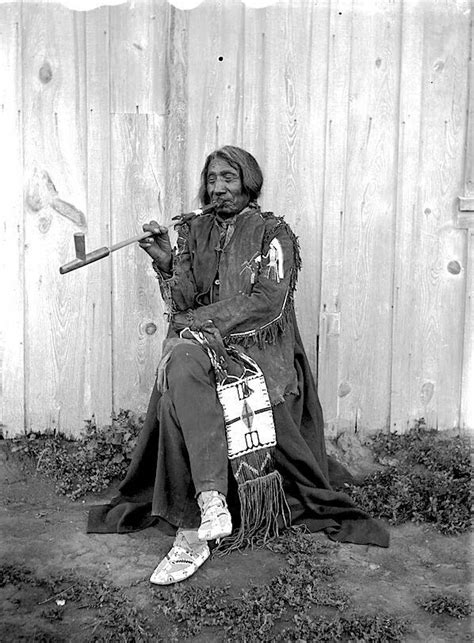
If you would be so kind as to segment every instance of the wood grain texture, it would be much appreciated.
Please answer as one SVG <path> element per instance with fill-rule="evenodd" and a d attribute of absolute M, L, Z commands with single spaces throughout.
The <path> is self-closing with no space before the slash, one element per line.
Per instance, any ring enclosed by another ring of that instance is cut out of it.
<path fill-rule="evenodd" d="M 164 190 L 166 201 L 166 220 L 169 221 L 177 214 L 188 211 L 188 178 L 186 172 L 186 160 L 188 152 L 188 132 L 187 125 L 189 104 L 187 95 L 188 35 L 189 12 L 177 10 L 170 5 L 169 9 L 167 33 L 166 84 L 165 102 L 167 118 L 164 133 L 164 149 L 166 157 L 165 179 Z"/>
<path fill-rule="evenodd" d="M 471 229 L 466 231 L 467 237 L 466 270 L 466 287 L 464 337 L 463 345 L 462 382 L 461 398 L 460 421 L 460 426 L 464 431 L 468 432 L 472 435 L 474 432 L 474 398 L 473 394 L 474 386 L 474 325 L 473 321 L 474 317 L 474 231 Z"/>
<path fill-rule="evenodd" d="M 113 326 L 112 330 L 114 386 L 113 397 L 115 410 L 131 408 L 136 411 L 145 410 L 154 383 L 155 373 L 161 353 L 161 342 L 165 333 L 164 311 L 159 292 L 159 287 L 151 267 L 151 261 L 146 253 L 136 244 L 123 248 L 112 256 L 113 270 Z M 160 142 L 164 134 L 164 119 L 157 115 L 117 115 L 112 115 L 111 204 L 113 241 L 129 238 L 140 232 L 143 224 L 157 217 L 157 204 L 163 187 L 158 178 L 164 175 L 163 151 Z"/>
<path fill-rule="evenodd" d="M 164 114 L 166 74 L 164 64 L 166 57 L 166 35 L 169 6 L 166 0 L 153 1 L 146 0 L 135 3 L 126 3 L 110 9 L 110 52 L 111 74 L 110 80 L 111 92 L 111 113 L 157 113 Z"/>
<path fill-rule="evenodd" d="M 471 3 L 469 16 L 470 18 L 470 42 L 468 58 L 469 60 L 468 79 L 468 91 L 469 95 L 468 110 L 468 121 L 466 131 L 465 164 L 465 173 L 464 177 L 465 191 L 466 196 L 474 196 L 474 8 Z"/>
<path fill-rule="evenodd" d="M 340 333 L 342 261 L 346 183 L 346 174 L 348 110 L 351 74 L 352 30 L 353 11 L 350 0 L 341 0 L 331 4 L 327 61 L 328 84 L 327 89 L 325 165 L 324 180 L 324 201 L 322 231 L 322 264 L 320 322 L 319 362 L 318 373 L 318 388 L 327 426 L 329 432 L 338 430 L 339 425 L 337 392 L 339 384 L 340 342 Z"/>
<path fill-rule="evenodd" d="M 461 194 L 463 187 L 463 158 L 461 154 L 465 138 L 467 106 L 467 59 L 465 54 L 468 50 L 469 28 L 466 18 L 471 2 L 463 1 L 454 5 L 436 4 L 429 25 L 426 62 L 428 66 L 425 76 L 430 78 L 429 88 L 425 95 L 427 119 L 423 139 L 425 143 L 422 159 L 435 158 L 439 160 L 429 168 L 429 173 L 421 184 L 421 198 L 431 211 L 426 222 L 438 238 L 437 243 L 431 235 L 424 239 L 428 248 L 430 278 L 424 281 L 431 284 L 429 318 L 438 317 L 438 324 L 429 323 L 429 330 L 435 330 L 426 348 L 423 364 L 427 371 L 435 365 L 437 386 L 432 407 L 436 414 L 436 426 L 454 427 L 459 425 L 459 412 L 461 377 L 459 366 L 462 361 L 462 333 L 465 290 L 465 271 L 451 272 L 450 263 L 454 261 L 466 268 L 466 238 L 464 233 L 453 226 L 457 207 L 456 200 L 452 195 Z M 438 117 L 433 119 L 432 104 L 436 106 Z M 436 204 L 434 209 L 429 203 L 433 199 Z"/>
<path fill-rule="evenodd" d="M 388 429 L 390 406 L 391 316 L 396 168 L 396 139 L 398 120 L 398 99 L 400 32 L 400 5 L 381 0 L 371 3 L 370 11 L 360 10 L 356 3 L 352 25 L 351 82 L 348 108 L 345 205 L 342 220 L 342 268 L 340 293 L 341 305 L 341 323 L 338 394 L 338 417 L 360 432 Z"/>
<path fill-rule="evenodd" d="M 467 5 L 437 3 L 419 4 L 423 14 L 423 50 L 421 76 L 421 93 L 418 166 L 416 183 L 412 175 L 404 189 L 411 185 L 411 206 L 398 212 L 399 226 L 397 260 L 406 264 L 397 268 L 395 285 L 394 346 L 392 386 L 394 392 L 392 407 L 392 426 L 401 429 L 404 422 L 410 423 L 422 416 L 432 426 L 454 427 L 459 424 L 460 372 L 465 284 L 465 270 L 452 271 L 452 261 L 465 268 L 466 248 L 464 233 L 454 227 L 457 194 L 462 190 L 463 160 L 462 149 L 466 125 L 466 90 L 468 26 L 465 18 Z M 406 154 L 400 153 L 400 165 L 413 163 Z M 414 9 L 410 3 L 405 17 L 413 22 Z M 407 82 L 402 94 L 413 92 L 413 85 Z M 409 114 L 404 114 L 405 128 Z"/>
<path fill-rule="evenodd" d="M 296 14 L 297 19 L 293 27 L 293 41 L 295 45 L 295 54 L 293 70 L 294 89 L 298 107 L 296 115 L 298 131 L 297 154 L 293 160 L 297 179 L 293 195 L 294 229 L 299 238 L 303 263 L 302 271 L 296 297 L 296 310 L 303 340 L 313 372 L 317 376 L 319 324 L 321 282 L 322 274 L 322 229 L 324 202 L 324 160 L 325 156 L 328 78 L 327 71 L 327 55 L 329 43 L 329 4 L 318 6 L 314 4 L 302 7 Z"/>
<path fill-rule="evenodd" d="M 23 259 L 24 231 L 22 193 L 22 141 L 23 137 L 21 93 L 21 7 L 17 5 L 0 5 L 0 173 L 2 189 L 2 206 L 0 210 L 0 293 L 1 308 L 0 321 L 0 425 L 3 435 L 12 435 L 22 432 L 24 428 L 24 362 L 23 358 L 24 330 L 24 270 Z"/>
<path fill-rule="evenodd" d="M 146 1 L 80 13 L 56 5 L 0 4 L 0 54 L 6 62 L 0 69 L 0 161 L 4 170 L 16 167 L 16 181 L 7 182 L 6 201 L 10 218 L 2 222 L 3 264 L 8 263 L 7 313 L 1 334 L 3 423 L 37 429 L 58 428 L 77 434 L 93 412 L 100 423 L 108 421 L 112 406 L 143 410 L 149 396 L 165 330 L 161 300 L 148 257 L 137 246 L 119 250 L 112 258 L 60 277 L 58 267 L 73 257 L 73 218 L 87 217 L 87 250 L 138 234 L 143 223 L 154 217 L 169 224 L 171 217 L 194 206 L 202 164 L 207 153 L 225 142 L 242 146 L 257 156 L 265 176 L 262 206 L 284 216 L 300 238 L 303 266 L 296 302 L 301 331 L 314 371 L 318 344 L 319 391 L 329 431 L 376 431 L 388 425 L 400 432 L 421 416 L 439 428 L 472 424 L 472 236 L 454 225 L 466 164 L 466 184 L 472 185 L 472 164 L 463 149 L 467 133 L 467 85 L 470 17 L 468 0 L 377 0 L 371 4 L 350 0 L 282 3 L 254 10 L 238 0 L 207 0 L 191 11 L 177 10 L 165 0 Z M 55 197 L 70 204 L 70 209 L 54 209 Z M 23 14 L 23 30 L 15 27 Z"/>
<path fill-rule="evenodd" d="M 474 296 L 474 229 L 467 229 L 465 233 L 467 238 L 466 265 L 466 289 L 464 323 L 464 331 L 461 398 L 461 416 L 460 427 L 474 434 Z M 474 46 L 474 35 L 473 8 L 471 4 L 470 47 L 468 82 L 469 101 L 468 106 L 468 121 L 466 131 L 466 146 L 464 184 L 464 195 L 474 197 L 474 62 L 473 58 Z"/>
<path fill-rule="evenodd" d="M 85 14 L 86 80 L 87 110 L 87 199 L 88 227 L 86 252 L 110 243 L 110 190 L 110 74 L 109 45 L 110 29 L 108 8 L 100 8 Z M 113 388 L 112 355 L 111 261 L 107 259 L 84 269 L 87 282 L 87 293 L 83 314 L 86 318 L 85 339 L 84 405 L 88 416 L 94 416 L 99 425 L 108 424 L 112 413 L 112 392 Z"/>
<path fill-rule="evenodd" d="M 408 409 L 412 399 L 413 378 L 417 376 L 413 369 L 412 356 L 418 339 L 412 331 L 411 322 L 415 323 L 415 310 L 416 294 L 413 286 L 414 280 L 413 270 L 418 260 L 420 240 L 418 190 L 421 171 L 420 154 L 423 94 L 424 83 L 423 68 L 424 26 L 424 9 L 421 3 L 404 3 L 402 15 L 401 70 L 399 97 L 398 170 L 395 253 L 393 297 L 393 345 L 391 384 L 391 431 L 405 432 L 410 424 Z"/>
<path fill-rule="evenodd" d="M 227 3 L 205 2 L 190 13 L 187 25 L 187 43 L 185 48 L 177 43 L 175 30 L 175 56 L 181 51 L 186 59 L 186 74 L 182 81 L 183 88 L 182 99 L 187 103 L 185 127 L 186 144 L 185 165 L 185 178 L 188 188 L 185 198 L 185 204 L 198 205 L 195 199 L 198 190 L 200 173 L 206 156 L 216 148 L 228 144 L 242 146 L 243 114 L 243 102 L 245 98 L 243 67 L 246 57 L 243 24 L 244 5 L 238 0 L 231 0 Z"/>
<path fill-rule="evenodd" d="M 243 77 L 243 89 L 244 95 L 242 117 L 242 146 L 253 154 L 261 166 L 264 173 L 264 186 L 261 199 L 262 205 L 267 209 L 276 208 L 272 192 L 274 188 L 272 178 L 267 170 L 266 160 L 270 151 L 271 141 L 267 141 L 266 128 L 267 119 L 272 107 L 267 103 L 270 84 L 270 77 L 273 53 L 269 43 L 268 25 L 270 20 L 267 9 L 253 9 L 245 7 L 242 26 L 244 45 L 244 55 L 242 71 Z"/>
<path fill-rule="evenodd" d="M 23 48 L 24 175 L 25 179 L 25 261 L 26 329 L 25 360 L 27 428 L 37 430 L 53 428 L 76 433 L 82 429 L 84 418 L 85 347 L 87 328 L 84 312 L 86 307 L 88 275 L 83 270 L 72 273 L 65 280 L 57 269 L 70 258 L 73 234 L 77 229 L 70 220 L 58 214 L 47 198 L 54 191 L 47 179 L 52 181 L 60 197 L 85 213 L 86 207 L 86 150 L 84 27 L 84 16 L 53 5 L 24 5 L 23 9 L 24 43 Z"/>

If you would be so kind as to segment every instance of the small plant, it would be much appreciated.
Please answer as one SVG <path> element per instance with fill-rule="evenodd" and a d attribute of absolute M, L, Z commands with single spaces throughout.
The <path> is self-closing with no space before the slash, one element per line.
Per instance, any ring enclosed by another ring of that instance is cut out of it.
<path fill-rule="evenodd" d="M 33 461 L 36 471 L 55 481 L 56 492 L 75 500 L 89 493 L 99 493 L 108 487 L 112 480 L 123 478 L 128 468 L 144 418 L 126 410 L 122 410 L 113 418 L 111 426 L 98 428 L 94 420 L 87 421 L 84 433 L 79 439 L 74 440 L 60 433 L 32 433 L 9 440 L 11 452 L 21 457 L 26 464 Z"/>
<path fill-rule="evenodd" d="M 9 584 L 16 585 L 23 584 L 38 585 L 38 579 L 31 570 L 23 566 L 19 566 L 6 564 L 0 566 L 0 587 L 3 587 Z M 42 580 L 40 587 L 46 582 Z"/>
<path fill-rule="evenodd" d="M 384 518 L 394 525 L 410 521 L 432 523 L 441 533 L 449 535 L 458 534 L 469 530 L 471 522 L 471 467 L 468 440 L 459 436 L 449 437 L 425 427 L 423 422 L 419 421 L 417 426 L 406 434 L 379 434 L 373 439 L 372 448 L 376 459 L 384 468 L 371 474 L 361 484 L 348 486 L 347 491 L 358 505 L 374 516 Z"/>
<path fill-rule="evenodd" d="M 56 621 L 60 621 L 63 620 L 64 610 L 61 606 L 55 605 L 44 608 L 41 612 L 41 617 L 52 623 Z"/>
<path fill-rule="evenodd" d="M 420 606 L 426 611 L 432 614 L 446 614 L 452 617 L 460 619 L 467 618 L 472 612 L 472 607 L 470 601 L 456 594 L 434 594 L 420 603 Z"/>
<path fill-rule="evenodd" d="M 386 643 L 392 643 L 403 640 L 409 629 L 408 623 L 402 619 L 383 615 L 368 615 L 355 613 L 350 616 L 333 619 L 324 617 L 314 618 L 307 615 L 301 616 L 296 614 L 293 618 L 293 627 L 284 629 L 276 639 L 278 641 L 314 641 L 331 643 L 334 641 L 345 640 L 363 642 Z"/>

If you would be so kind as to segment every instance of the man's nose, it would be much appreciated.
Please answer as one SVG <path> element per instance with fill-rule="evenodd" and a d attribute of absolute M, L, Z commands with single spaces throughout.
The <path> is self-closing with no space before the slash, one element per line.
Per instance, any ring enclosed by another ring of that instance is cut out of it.
<path fill-rule="evenodd" d="M 223 179 L 217 178 L 213 186 L 213 189 L 214 193 L 218 194 L 222 194 L 226 191 L 226 187 L 225 183 Z"/>

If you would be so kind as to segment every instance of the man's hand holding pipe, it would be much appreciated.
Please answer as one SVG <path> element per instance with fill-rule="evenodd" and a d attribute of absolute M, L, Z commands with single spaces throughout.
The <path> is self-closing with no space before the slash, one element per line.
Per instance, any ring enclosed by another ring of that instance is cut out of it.
<path fill-rule="evenodd" d="M 172 257 L 172 248 L 167 227 L 164 226 L 153 220 L 143 226 L 143 232 L 152 232 L 153 235 L 139 242 L 140 247 L 148 253 L 155 263 L 160 271 L 166 273 L 171 273 Z"/>

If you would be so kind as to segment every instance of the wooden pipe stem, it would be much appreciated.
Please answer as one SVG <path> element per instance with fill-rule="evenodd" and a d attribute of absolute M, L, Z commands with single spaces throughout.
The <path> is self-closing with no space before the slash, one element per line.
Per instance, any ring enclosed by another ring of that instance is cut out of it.
<path fill-rule="evenodd" d="M 123 241 L 113 244 L 110 248 L 110 252 L 113 252 L 121 248 L 131 244 L 145 239 L 151 236 L 153 236 L 153 232 L 146 232 Z"/>

